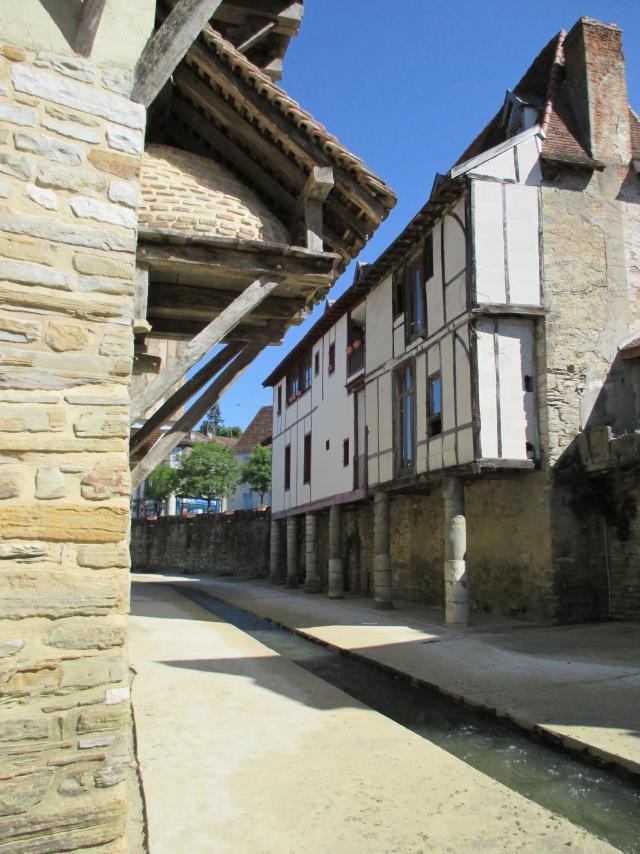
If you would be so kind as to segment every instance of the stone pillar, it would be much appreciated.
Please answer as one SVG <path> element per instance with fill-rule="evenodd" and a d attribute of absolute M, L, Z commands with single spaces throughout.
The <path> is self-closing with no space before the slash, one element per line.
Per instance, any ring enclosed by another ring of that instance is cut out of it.
<path fill-rule="evenodd" d="M 344 562 L 342 554 L 342 506 L 337 504 L 331 506 L 330 510 L 329 527 L 329 561 L 328 584 L 328 592 L 329 598 L 342 598 L 344 590 Z"/>
<path fill-rule="evenodd" d="M 286 588 L 296 588 L 298 585 L 298 518 L 294 516 L 287 517 L 287 571 Z"/>
<path fill-rule="evenodd" d="M 176 494 L 171 494 L 167 501 L 167 508 L 166 512 L 168 516 L 175 516 L 177 507 Z"/>
<path fill-rule="evenodd" d="M 317 513 L 313 512 L 307 512 L 306 517 L 305 546 L 306 554 L 305 593 L 317 593 L 321 592 L 321 582 L 318 569 L 317 524 Z"/>
<path fill-rule="evenodd" d="M 443 484 L 444 506 L 444 551 L 445 601 L 446 624 L 468 626 L 469 609 L 468 600 L 468 589 L 465 557 L 466 553 L 466 522 L 464 514 L 464 485 L 460 479 L 451 477 L 444 480 Z"/>
<path fill-rule="evenodd" d="M 270 572 L 269 579 L 271 584 L 279 584 L 283 582 L 280 559 L 281 547 L 281 530 L 280 521 L 276 519 L 271 519 L 270 547 Z"/>
<path fill-rule="evenodd" d="M 383 609 L 392 608 L 390 545 L 390 501 L 388 492 L 377 492 L 374 497 L 374 599 L 376 607 Z"/>

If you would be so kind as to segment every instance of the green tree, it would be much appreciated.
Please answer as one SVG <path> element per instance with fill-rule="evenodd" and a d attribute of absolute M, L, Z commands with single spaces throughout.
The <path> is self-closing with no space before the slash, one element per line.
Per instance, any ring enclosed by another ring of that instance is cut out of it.
<path fill-rule="evenodd" d="M 242 429 L 238 425 L 233 427 L 221 427 L 215 435 L 231 438 L 240 438 L 243 433 Z"/>
<path fill-rule="evenodd" d="M 223 428 L 223 420 L 219 402 L 215 403 L 202 419 L 199 429 L 200 432 L 206 436 L 210 436 L 219 435 L 219 430 Z"/>
<path fill-rule="evenodd" d="M 182 496 L 206 499 L 209 512 L 213 499 L 225 499 L 234 492 L 240 479 L 240 469 L 235 454 L 231 449 L 214 441 L 194 445 L 190 453 L 181 456 L 178 472 L 179 491 Z"/>
<path fill-rule="evenodd" d="M 259 494 L 261 504 L 263 503 L 264 495 L 269 492 L 271 487 L 272 465 L 272 454 L 270 449 L 262 445 L 257 445 L 254 449 L 251 455 L 242 468 L 242 480 L 251 486 L 252 490 Z"/>
<path fill-rule="evenodd" d="M 177 481 L 176 470 L 165 464 L 161 464 L 152 471 L 146 481 L 144 495 L 155 502 L 157 512 L 159 504 L 167 500 L 175 490 L 177 485 Z"/>

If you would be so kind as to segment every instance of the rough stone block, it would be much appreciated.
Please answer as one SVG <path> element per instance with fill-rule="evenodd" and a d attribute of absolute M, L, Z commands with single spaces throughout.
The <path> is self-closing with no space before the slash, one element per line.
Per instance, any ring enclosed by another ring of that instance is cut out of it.
<path fill-rule="evenodd" d="M 109 229 L 104 229 L 60 222 L 58 219 L 18 214 L 6 205 L 0 205 L 0 230 L 15 234 L 30 236 L 40 238 L 54 242 L 89 248 L 133 253 L 135 249 L 135 240 L 133 236 L 118 234 Z"/>
<path fill-rule="evenodd" d="M 39 339 L 41 332 L 40 324 L 35 321 L 27 321 L 4 316 L 0 316 L 0 341 L 5 341 L 17 343 L 27 343 Z"/>
<path fill-rule="evenodd" d="M 115 126 L 108 126 L 106 131 L 107 141 L 110 148 L 127 153 L 127 154 L 138 155 L 142 154 L 144 143 L 143 135 L 141 132 Z"/>
<path fill-rule="evenodd" d="M 123 154 L 116 154 L 112 152 L 95 149 L 89 152 L 88 157 L 89 162 L 98 170 L 115 175 L 124 179 L 132 179 L 138 176 L 140 169 L 140 159 Z"/>
<path fill-rule="evenodd" d="M 74 431 L 75 435 L 81 438 L 112 438 L 116 437 L 127 438 L 129 434 L 129 423 L 126 415 L 119 415 L 108 412 L 89 412 L 82 414 L 74 424 Z"/>
<path fill-rule="evenodd" d="M 8 639 L 6 640 L 0 640 L 0 658 L 6 658 L 14 656 L 23 649 L 25 645 L 25 641 L 21 639 Z"/>
<path fill-rule="evenodd" d="M 13 260 L 0 260 L 0 278 L 23 284 L 38 285 L 66 290 L 73 290 L 72 278 L 70 274 L 60 272 L 32 262 Z"/>
<path fill-rule="evenodd" d="M 139 130 L 144 130 L 146 121 L 146 111 L 142 106 L 116 94 L 97 91 L 93 88 L 74 82 L 35 68 L 14 65 L 12 69 L 12 81 L 15 89 L 19 92 L 23 92 L 54 103 L 73 108 Z"/>
<path fill-rule="evenodd" d="M 81 350 L 87 346 L 90 340 L 90 333 L 85 327 L 77 325 L 60 320 L 52 320 L 49 324 L 45 337 L 45 341 L 50 348 L 58 352 Z"/>
<path fill-rule="evenodd" d="M 77 561 L 80 566 L 96 569 L 115 568 L 129 568 L 129 551 L 125 543 L 117 544 L 82 544 L 78 545 L 77 554 Z"/>
<path fill-rule="evenodd" d="M 97 201 L 89 197 L 79 196 L 70 198 L 69 203 L 74 214 L 80 218 L 90 219 L 115 225 L 119 225 L 128 228 L 135 229 L 137 225 L 137 218 L 135 212 L 125 209 L 120 206 Z"/>
<path fill-rule="evenodd" d="M 126 779 L 128 764 L 124 761 L 119 762 L 108 762 L 94 774 L 94 783 L 97 788 L 108 788 L 118 784 Z"/>
<path fill-rule="evenodd" d="M 116 278 L 133 279 L 134 269 L 133 264 L 120 259 L 103 256 L 77 253 L 73 259 L 73 266 L 80 273 L 92 276 L 104 276 Z"/>
<path fill-rule="evenodd" d="M 53 191 L 40 188 L 32 184 L 28 184 L 25 190 L 25 195 L 35 203 L 44 208 L 50 210 L 58 210 L 59 206 L 58 196 Z"/>
<path fill-rule="evenodd" d="M 124 659 L 119 656 L 115 658 L 93 657 L 85 657 L 74 660 L 66 660 L 61 663 L 62 677 L 60 683 L 60 689 L 70 688 L 79 690 L 105 684 L 111 682 L 118 682 L 122 680 L 126 668 Z"/>
<path fill-rule="evenodd" d="M 88 293 L 96 292 L 101 293 L 129 296 L 133 295 L 134 289 L 133 283 L 127 280 L 92 276 L 79 276 L 77 282 L 78 288 L 81 292 Z"/>
<path fill-rule="evenodd" d="M 123 627 L 109 625 L 87 617 L 83 619 L 81 624 L 77 624 L 72 620 L 66 620 L 50 629 L 41 639 L 44 644 L 57 648 L 79 650 L 97 649 L 102 650 L 122 646 L 125 641 L 125 631 Z"/>
<path fill-rule="evenodd" d="M 13 188 L 8 184 L 4 182 L 0 182 L 0 198 L 4 199 L 9 197 L 11 193 Z"/>
<path fill-rule="evenodd" d="M 15 46 L 6 44 L 0 48 L 0 53 L 12 62 L 24 62 L 26 58 L 26 54 L 24 50 Z"/>
<path fill-rule="evenodd" d="M 45 128 L 62 136 L 89 143 L 95 144 L 99 142 L 101 138 L 101 132 L 91 129 L 84 125 L 60 121 L 52 118 L 44 118 L 41 124 Z"/>
<path fill-rule="evenodd" d="M 81 163 L 83 158 L 83 150 L 75 145 L 57 140 L 39 133 L 23 131 L 15 131 L 14 136 L 14 143 L 17 150 L 24 151 L 46 158 L 55 162 L 71 165 L 77 165 Z"/>
<path fill-rule="evenodd" d="M 0 466 L 0 500 L 4 500 L 16 497 L 20 494 L 20 486 L 22 471 L 4 466 Z"/>
<path fill-rule="evenodd" d="M 32 261 L 44 264 L 50 266 L 56 262 L 57 252 L 57 247 L 44 243 L 18 237 L 8 237 L 0 236 L 0 256 L 14 259 L 22 261 Z"/>
<path fill-rule="evenodd" d="M 0 103 L 0 121 L 4 121 L 24 126 L 35 126 L 38 122 L 38 115 L 36 110 L 30 108 L 9 103 Z"/>
<path fill-rule="evenodd" d="M 119 729 L 125 726 L 128 720 L 128 709 L 124 708 L 113 709 L 109 709 L 102 707 L 94 707 L 81 713 L 77 722 L 76 732 L 80 734 L 95 732 L 100 732 Z"/>
<path fill-rule="evenodd" d="M 110 299 L 106 297 L 92 298 L 86 295 L 57 293 L 55 300 L 56 311 L 60 314 L 92 322 L 109 320 L 112 327 L 121 327 L 127 330 L 131 341 L 131 350 L 133 347 L 133 337 L 131 333 L 132 306 L 128 303 L 123 304 L 122 300 Z M 51 294 L 34 291 L 27 291 L 23 287 L 0 281 L 0 304 L 35 313 L 50 313 L 51 305 Z"/>
<path fill-rule="evenodd" d="M 52 409 L 41 406 L 22 406 L 4 405 L 0 411 L 0 430 L 8 433 L 19 432 L 37 433 L 53 431 L 57 432 L 63 429 L 65 422 L 65 412 L 63 408 Z"/>
<path fill-rule="evenodd" d="M 100 543 L 105 542 L 119 542 L 126 536 L 128 527 L 128 512 L 127 508 L 106 506 L 98 507 L 39 503 L 29 507 L 4 506 L 0 507 L 0 528 L 5 539 L 34 540 L 41 540 L 52 542 Z"/>
<path fill-rule="evenodd" d="M 0 543 L 0 560 L 9 560 L 21 563 L 27 563 L 42 559 L 46 557 L 48 553 L 45 546 L 33 544 L 13 543 Z"/>
<path fill-rule="evenodd" d="M 19 815 L 28 811 L 43 800 L 51 784 L 54 774 L 53 769 L 41 769 L 36 771 L 17 774 L 7 779 L 0 779 L 0 816 Z"/>
<path fill-rule="evenodd" d="M 124 687 L 108 688 L 105 693 L 105 704 L 112 705 L 127 701 L 130 695 L 130 688 L 127 686 Z"/>
<path fill-rule="evenodd" d="M 100 355 L 114 357 L 120 356 L 129 357 L 133 355 L 133 335 L 122 336 L 109 333 L 104 336 L 100 345 L 99 351 Z"/>
<path fill-rule="evenodd" d="M 96 77 L 96 68 L 94 64 L 79 57 L 39 52 L 34 60 L 33 64 L 38 67 L 50 69 L 67 77 L 87 83 L 95 83 Z"/>
<path fill-rule="evenodd" d="M 81 481 L 81 494 L 83 498 L 90 500 L 105 500 L 114 496 L 130 494 L 130 478 L 128 469 L 119 469 L 108 466 L 98 465 L 87 475 Z"/>
<path fill-rule="evenodd" d="M 36 474 L 36 498 L 46 500 L 50 500 L 65 497 L 67 490 L 65 478 L 59 468 L 55 467 L 42 467 L 37 469 Z"/>
<path fill-rule="evenodd" d="M 42 717 L 32 718 L 18 716 L 14 717 L 9 717 L 5 715 L 5 719 L 0 722 L 0 742 L 10 742 L 28 740 L 37 740 L 49 738 L 49 723 L 47 719 Z"/>
<path fill-rule="evenodd" d="M 111 202 L 123 204 L 134 209 L 138 207 L 140 202 L 140 195 L 139 184 L 134 181 L 124 181 L 115 179 L 110 182 L 108 196 Z"/>
<path fill-rule="evenodd" d="M 39 168 L 37 173 L 36 182 L 39 186 L 65 190 L 72 192 L 80 193 L 85 195 L 104 191 L 106 187 L 106 179 L 87 172 L 75 170 L 69 170 L 54 166 L 44 165 Z"/>
<path fill-rule="evenodd" d="M 128 406 L 129 402 L 128 398 L 108 396 L 103 396 L 87 394 L 66 394 L 64 400 L 71 405 L 88 406 L 94 407 L 97 406 Z"/>
<path fill-rule="evenodd" d="M 4 152 L 0 152 L 0 172 L 25 181 L 30 179 L 33 169 L 31 162 L 28 158 Z"/>
<path fill-rule="evenodd" d="M 126 96 L 130 95 L 134 83 L 133 72 L 127 68 L 108 68 L 101 71 L 101 79 L 103 87 L 110 90 Z"/>
<path fill-rule="evenodd" d="M 99 121 L 92 116 L 85 114 L 62 109 L 53 105 L 47 104 L 45 107 L 46 113 L 56 119 L 63 121 L 67 121 L 79 123 L 91 127 L 95 127 L 99 126 Z"/>

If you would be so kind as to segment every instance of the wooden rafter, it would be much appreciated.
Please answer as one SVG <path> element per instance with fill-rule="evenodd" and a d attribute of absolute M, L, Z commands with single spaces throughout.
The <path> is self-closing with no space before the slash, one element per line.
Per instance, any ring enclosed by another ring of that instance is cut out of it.
<path fill-rule="evenodd" d="M 136 488 L 171 452 L 244 371 L 265 346 L 265 342 L 261 340 L 251 344 L 247 344 L 235 358 L 222 372 L 168 432 L 164 434 L 141 461 L 136 465 L 131 474 L 132 488 Z"/>
<path fill-rule="evenodd" d="M 258 43 L 268 36 L 272 32 L 276 26 L 276 21 L 265 21 L 263 17 L 252 16 L 243 26 L 239 27 L 234 36 L 234 43 L 238 51 L 245 54 Z"/>
<path fill-rule="evenodd" d="M 186 345 L 179 357 L 166 366 L 158 376 L 143 389 L 137 399 L 132 401 L 130 417 L 133 424 L 164 397 L 172 386 L 183 378 L 189 369 L 218 344 L 259 304 L 280 285 L 279 281 L 260 277 L 250 285 L 240 294 L 201 332 Z"/>
<path fill-rule="evenodd" d="M 154 327 L 147 337 L 154 338 L 189 342 L 206 328 L 207 322 L 200 320 L 187 320 L 151 315 Z M 249 322 L 249 318 L 247 322 L 239 324 L 220 341 L 226 343 L 240 342 L 245 343 L 255 339 L 256 335 L 264 332 L 273 322 L 266 323 L 259 321 Z M 277 333 L 272 336 L 269 343 L 277 343 L 281 340 L 284 328 L 289 325 L 283 321 Z"/>
<path fill-rule="evenodd" d="M 146 422 L 130 439 L 130 455 L 132 456 L 159 430 L 171 419 L 173 415 L 197 393 L 244 348 L 240 343 L 225 345 L 223 350 L 214 356 L 191 378 L 180 387 Z"/>
<path fill-rule="evenodd" d="M 179 0 L 146 45 L 136 68 L 132 99 L 149 107 L 202 30 L 221 4 L 223 0 Z"/>
<path fill-rule="evenodd" d="M 107 0 L 85 0 L 83 7 L 81 20 L 76 35 L 74 45 L 75 50 L 79 55 L 87 57 L 90 56 L 98 29 L 100 24 Z"/>
<path fill-rule="evenodd" d="M 206 287 L 156 282 L 151 286 L 151 296 L 150 313 L 156 316 L 164 316 L 178 318 L 210 320 L 213 316 L 226 308 L 230 299 L 230 292 Z M 294 299 L 273 296 L 266 299 L 253 311 L 251 317 L 263 322 L 273 319 L 286 320 L 305 308 L 305 300 L 301 298 Z"/>

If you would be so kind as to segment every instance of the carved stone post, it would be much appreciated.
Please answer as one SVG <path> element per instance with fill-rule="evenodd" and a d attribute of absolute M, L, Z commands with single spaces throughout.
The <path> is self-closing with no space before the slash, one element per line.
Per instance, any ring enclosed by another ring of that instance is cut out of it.
<path fill-rule="evenodd" d="M 270 572 L 269 579 L 271 584 L 278 584 L 283 582 L 280 560 L 281 546 L 281 530 L 280 521 L 272 518 L 270 532 Z"/>
<path fill-rule="evenodd" d="M 305 547 L 306 551 L 306 563 L 305 584 L 304 588 L 307 593 L 319 593 L 321 590 L 321 582 L 318 569 L 317 526 L 317 513 L 309 511 L 306 515 Z"/>
<path fill-rule="evenodd" d="M 296 588 L 298 585 L 298 567 L 299 563 L 298 556 L 298 518 L 294 516 L 287 517 L 287 571 L 286 588 Z"/>
<path fill-rule="evenodd" d="M 469 611 L 467 574 L 466 569 L 466 522 L 464 514 L 465 507 L 463 482 L 458 478 L 445 478 L 443 484 L 444 506 L 444 556 L 445 604 L 446 624 L 468 626 Z"/>
<path fill-rule="evenodd" d="M 388 492 L 377 492 L 374 497 L 374 599 L 376 607 L 384 609 L 392 608 L 390 545 L 390 501 Z"/>
<path fill-rule="evenodd" d="M 342 548 L 342 505 L 336 504 L 331 506 L 329 520 L 329 559 L 328 582 L 328 592 L 329 598 L 342 598 L 344 591 L 344 564 Z"/>

